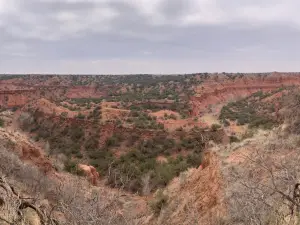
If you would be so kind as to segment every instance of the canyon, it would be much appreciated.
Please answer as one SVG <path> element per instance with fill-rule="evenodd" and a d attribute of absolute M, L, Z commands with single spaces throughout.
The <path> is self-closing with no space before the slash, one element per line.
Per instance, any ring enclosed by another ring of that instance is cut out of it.
<path fill-rule="evenodd" d="M 249 95 L 258 91 L 268 91 L 287 86 L 296 86 L 300 85 L 300 78 L 298 73 L 280 73 L 274 72 L 274 73 L 258 75 L 248 74 L 244 74 L 233 79 L 223 74 L 211 74 L 207 80 L 198 75 L 197 78 L 202 79 L 202 83 L 194 87 L 194 94 L 189 96 L 189 101 L 192 106 L 192 110 L 191 115 L 196 116 L 206 111 L 209 105 L 227 102 L 231 100 Z M 56 84 L 58 85 L 46 85 L 47 81 L 38 83 L 34 85 L 30 85 L 30 82 L 20 77 L 9 82 L 5 80 L 0 81 L 0 106 L 11 108 L 17 106 L 23 106 L 30 101 L 38 99 L 44 96 L 54 99 L 60 100 L 64 98 L 96 98 L 107 97 L 108 85 L 104 85 L 102 86 L 90 84 L 86 86 L 75 86 L 71 84 L 67 85 L 64 77 L 64 85 Z M 167 101 L 152 101 L 149 103 L 158 105 L 171 104 Z M 133 103 L 137 105 L 144 103 Z"/>
<path fill-rule="evenodd" d="M 271 185 L 266 168 L 273 168 L 280 173 L 282 165 L 278 159 L 282 158 L 286 165 L 295 166 L 298 152 L 297 103 L 300 81 L 300 73 L 279 73 L 275 72 L 263 74 L 201 74 L 170 76 L 145 76 L 144 80 L 138 75 L 118 76 L 93 76 L 21 75 L 17 77 L 0 76 L 0 158 L 0 208 L 2 203 L 10 206 L 9 210 L 0 216 L 9 221 L 18 221 L 22 215 L 28 219 L 28 213 L 34 217 L 33 224 L 87 224 L 104 224 L 109 219 L 115 224 L 240 224 L 250 224 L 249 221 L 266 219 L 268 214 L 272 213 L 276 204 L 262 207 L 264 201 L 259 201 L 253 197 L 247 188 L 256 182 L 264 190 L 269 201 L 279 201 L 280 191 L 275 192 L 275 198 L 259 181 L 265 182 Z M 279 174 L 276 179 L 284 193 L 295 184 L 294 180 L 289 180 L 289 186 L 284 185 Z M 291 197 L 287 193 L 283 202 L 291 207 L 296 206 Z M 282 217 L 286 220 L 297 222 L 297 218 L 292 215 Z M 239 203 L 248 211 L 244 214 L 236 208 Z M 255 203 L 263 209 L 261 215 L 251 215 L 258 210 Z M 268 165 L 256 166 L 261 156 Z M 285 214 L 290 211 L 288 207 L 280 205 Z M 248 196 L 251 201 L 238 202 Z M 27 196 L 14 193 L 14 189 Z M 22 204 L 14 208 L 18 202 Z"/>

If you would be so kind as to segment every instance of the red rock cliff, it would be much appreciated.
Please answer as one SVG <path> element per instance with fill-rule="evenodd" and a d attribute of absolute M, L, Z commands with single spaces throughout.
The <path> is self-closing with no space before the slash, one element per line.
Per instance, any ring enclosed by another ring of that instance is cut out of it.
<path fill-rule="evenodd" d="M 261 90 L 262 91 L 268 91 L 277 89 L 285 86 L 300 85 L 300 76 L 296 75 L 276 75 L 278 74 L 264 77 L 256 76 L 251 76 L 247 77 L 247 75 L 241 78 L 237 78 L 233 80 L 226 78 L 221 78 L 213 80 L 209 80 L 198 86 L 195 91 L 197 93 L 189 99 L 192 106 L 192 115 L 195 116 L 204 111 L 207 110 L 208 106 L 211 105 L 229 101 L 229 100 L 247 96 Z"/>

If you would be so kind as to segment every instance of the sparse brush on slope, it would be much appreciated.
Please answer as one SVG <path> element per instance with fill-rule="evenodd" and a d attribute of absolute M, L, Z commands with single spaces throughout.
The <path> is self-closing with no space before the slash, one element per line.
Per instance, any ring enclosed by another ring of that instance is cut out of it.
<path fill-rule="evenodd" d="M 28 224 L 43 225 L 84 225 L 88 224 L 92 225 L 107 224 L 109 220 L 111 224 L 122 225 L 128 223 L 133 224 L 129 215 L 117 214 L 122 209 L 122 205 L 119 193 L 110 192 L 100 188 L 94 189 L 90 186 L 82 179 L 69 177 L 62 181 L 58 178 L 46 176 L 35 167 L 21 161 L 18 157 L 3 146 L 0 146 L 0 177 L 5 177 L 0 180 L 0 224 L 21 225 L 26 219 Z"/>
<path fill-rule="evenodd" d="M 0 127 L 3 127 L 5 123 L 3 119 L 0 117 Z"/>
<path fill-rule="evenodd" d="M 65 161 L 66 170 L 77 174 L 74 168 L 76 163 L 87 162 L 96 168 L 102 176 L 108 178 L 108 184 L 113 187 L 121 188 L 136 193 L 143 194 L 144 187 L 142 180 L 148 174 L 150 174 L 149 185 L 150 193 L 160 187 L 165 187 L 174 177 L 178 176 L 180 172 L 192 167 L 198 167 L 201 163 L 201 155 L 207 143 L 211 140 L 221 143 L 223 135 L 222 130 L 216 130 L 205 132 L 200 129 L 196 129 L 189 132 L 182 131 L 185 137 L 177 137 L 177 133 L 170 137 L 167 131 L 151 129 L 151 136 L 145 140 L 141 140 L 137 132 L 143 133 L 143 130 L 122 130 L 123 127 L 113 126 L 114 132 L 105 139 L 102 147 L 100 144 L 101 134 L 105 132 L 105 125 L 99 124 L 96 126 L 90 127 L 86 126 L 85 121 L 80 121 L 80 124 L 71 122 L 69 124 L 67 118 L 57 118 L 60 120 L 55 122 L 50 118 L 45 117 L 41 113 L 28 113 L 20 116 L 20 122 L 27 125 L 22 127 L 49 142 L 49 155 L 54 157 L 59 154 L 63 154 L 70 158 L 73 157 L 73 161 Z M 145 113 L 134 111 L 130 114 L 141 121 L 155 121 L 152 117 Z M 115 150 L 124 146 L 127 148 L 121 156 L 117 157 L 113 154 Z M 161 162 L 156 159 L 161 156 L 165 157 L 165 161 Z"/>
<path fill-rule="evenodd" d="M 276 129 L 265 136 L 255 136 L 247 145 L 235 150 L 235 156 L 228 159 L 232 162 L 223 169 L 224 178 L 226 178 L 228 184 L 227 188 L 227 197 L 229 213 L 228 222 L 230 224 L 298 224 L 299 220 L 298 216 L 300 207 L 299 200 L 300 199 L 299 190 L 300 173 L 299 160 L 300 151 L 299 146 L 299 137 L 296 135 L 287 135 L 279 129 Z"/>
<path fill-rule="evenodd" d="M 237 125 L 244 125 L 248 124 L 250 128 L 257 128 L 270 129 L 277 125 L 278 121 L 274 118 L 272 116 L 274 109 L 273 105 L 262 102 L 260 101 L 264 98 L 271 95 L 270 93 L 257 92 L 252 95 L 242 99 L 235 102 L 231 102 L 224 106 L 220 112 L 219 119 L 225 126 L 229 126 L 229 121 L 236 121 Z M 259 100 L 255 99 L 259 96 Z"/>

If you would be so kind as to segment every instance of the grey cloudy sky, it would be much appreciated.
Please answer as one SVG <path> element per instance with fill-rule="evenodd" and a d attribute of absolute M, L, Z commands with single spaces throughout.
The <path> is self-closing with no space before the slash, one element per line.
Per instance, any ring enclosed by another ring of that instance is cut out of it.
<path fill-rule="evenodd" d="M 0 73 L 94 73 L 98 74 L 125 73 L 178 73 L 201 72 L 250 72 L 273 71 L 300 71 L 300 16 L 298 11 L 300 7 L 300 0 L 25 0 L 0 0 Z"/>

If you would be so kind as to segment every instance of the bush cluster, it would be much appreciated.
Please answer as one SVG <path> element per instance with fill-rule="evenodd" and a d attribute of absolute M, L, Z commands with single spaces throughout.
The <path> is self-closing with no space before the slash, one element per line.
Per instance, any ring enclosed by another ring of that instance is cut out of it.
<path fill-rule="evenodd" d="M 108 179 L 108 184 L 114 187 L 122 187 L 129 191 L 141 193 L 145 185 L 143 179 L 147 176 L 149 176 L 149 180 L 147 185 L 149 185 L 151 190 L 166 186 L 170 180 L 179 175 L 180 172 L 184 171 L 188 168 L 198 166 L 201 164 L 203 145 L 193 138 L 185 139 L 178 143 L 174 140 L 163 135 L 160 135 L 148 140 L 140 140 L 134 149 L 115 160 L 111 166 L 111 168 Z M 176 157 L 169 156 L 174 152 L 177 152 L 182 149 L 186 149 L 190 153 L 185 157 L 181 156 L 180 154 Z M 168 161 L 163 163 L 156 160 L 157 156 L 165 156 Z"/>
<path fill-rule="evenodd" d="M 130 113 L 128 119 L 127 117 L 127 122 L 133 124 L 136 128 L 143 129 L 152 129 L 159 130 L 164 129 L 164 128 L 163 124 L 157 123 L 156 118 L 157 117 L 152 117 L 147 114 L 148 113 L 132 110 Z"/>
<path fill-rule="evenodd" d="M 4 121 L 0 116 L 0 127 L 3 127 L 4 125 Z"/>
<path fill-rule="evenodd" d="M 257 92 L 251 96 L 238 101 L 229 103 L 222 108 L 219 118 L 226 127 L 230 125 L 229 121 L 236 121 L 238 125 L 243 125 L 248 124 L 251 129 L 257 127 L 265 129 L 270 129 L 276 125 L 276 121 L 270 117 L 270 113 L 274 112 L 274 107 L 271 103 L 270 107 L 268 104 L 262 103 L 252 98 L 258 97 L 260 99 L 270 95 L 265 94 L 262 92 Z"/>

